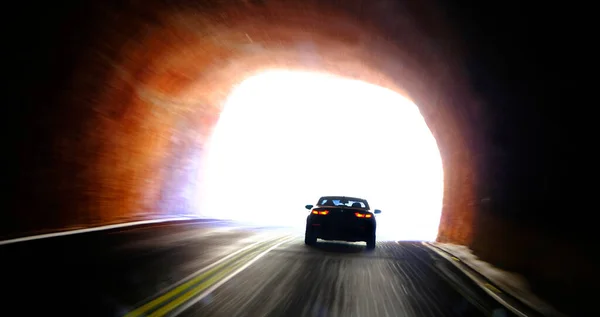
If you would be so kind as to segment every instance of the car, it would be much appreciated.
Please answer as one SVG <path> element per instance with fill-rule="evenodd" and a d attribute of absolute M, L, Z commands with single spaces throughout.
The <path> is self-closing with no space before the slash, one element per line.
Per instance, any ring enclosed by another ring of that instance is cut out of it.
<path fill-rule="evenodd" d="M 367 249 L 374 249 L 376 242 L 376 225 L 375 214 L 380 214 L 381 210 L 375 209 L 372 213 L 367 200 L 353 197 L 337 196 L 323 196 L 318 201 L 316 205 L 307 205 L 304 207 L 310 211 L 306 221 L 305 244 L 311 246 L 317 244 L 317 239 L 353 242 L 363 241 L 366 242 Z"/>

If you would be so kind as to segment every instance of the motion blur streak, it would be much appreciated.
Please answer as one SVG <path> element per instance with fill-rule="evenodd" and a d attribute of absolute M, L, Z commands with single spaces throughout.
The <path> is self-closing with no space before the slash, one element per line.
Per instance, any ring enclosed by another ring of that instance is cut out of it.
<path fill-rule="evenodd" d="M 204 186 L 197 205 L 204 216 L 275 225 L 303 226 L 306 214 L 303 205 L 315 203 L 319 195 L 348 195 L 368 198 L 372 208 L 382 209 L 378 230 L 380 238 L 407 240 L 434 240 L 437 236 L 441 213 L 443 190 L 443 174 L 441 158 L 436 142 L 415 104 L 393 91 L 363 82 L 326 74 L 280 70 L 269 70 L 249 78 L 235 88 L 227 100 L 209 144 L 206 165 L 197 178 L 204 178 Z"/>

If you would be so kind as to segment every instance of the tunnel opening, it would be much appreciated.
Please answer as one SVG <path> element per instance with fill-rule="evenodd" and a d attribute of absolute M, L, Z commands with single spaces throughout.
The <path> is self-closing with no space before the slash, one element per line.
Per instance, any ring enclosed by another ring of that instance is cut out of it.
<path fill-rule="evenodd" d="M 215 218 L 225 218 L 263 225 L 268 224 L 302 228 L 306 214 L 302 206 L 314 203 L 318 197 L 326 195 L 341 195 L 367 198 L 373 208 L 386 210 L 379 218 L 378 236 L 382 239 L 399 240 L 436 240 L 441 214 L 443 187 L 443 174 L 440 155 L 434 138 L 415 104 L 394 91 L 363 82 L 323 73 L 292 71 L 275 69 L 262 72 L 244 80 L 235 88 L 227 99 L 207 147 L 204 169 L 198 175 L 199 183 L 203 184 L 202 193 L 196 195 L 199 215 Z"/>

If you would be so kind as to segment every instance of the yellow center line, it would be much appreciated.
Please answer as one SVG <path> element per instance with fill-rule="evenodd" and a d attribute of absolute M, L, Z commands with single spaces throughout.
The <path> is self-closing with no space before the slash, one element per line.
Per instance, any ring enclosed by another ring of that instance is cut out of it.
<path fill-rule="evenodd" d="M 187 292 L 149 315 L 148 317 L 160 317 L 165 316 L 184 303 L 205 291 L 211 286 L 215 284 L 230 274 L 236 271 L 244 266 L 254 258 L 260 254 L 261 254 L 276 246 L 280 242 L 271 244 L 254 252 L 250 255 L 244 257 L 245 261 L 240 260 L 236 261 L 236 265 L 231 265 L 212 277 L 210 279 L 191 289 Z M 283 244 L 292 240 L 292 238 L 290 238 L 280 243 Z"/>
<path fill-rule="evenodd" d="M 187 282 L 180 285 L 162 295 L 126 314 L 125 317 L 132 317 L 141 316 L 150 310 L 162 304 L 168 300 L 178 295 L 195 284 L 196 284 L 208 276 L 212 275 L 222 269 L 245 258 L 250 254 L 255 254 L 257 250 L 263 250 L 273 244 L 287 238 L 285 237 L 281 237 L 276 239 L 267 241 L 243 252 L 205 272 Z"/>
<path fill-rule="evenodd" d="M 152 317 L 165 316 L 169 312 L 203 291 L 229 274 L 234 271 L 245 265 L 246 261 L 238 261 L 237 265 L 230 266 L 221 271 L 207 280 L 203 282 L 197 286 L 191 289 L 183 295 L 170 302 L 166 305 L 157 310 L 149 315 L 147 317 Z M 251 255 L 253 255 L 260 252 L 256 252 Z"/>

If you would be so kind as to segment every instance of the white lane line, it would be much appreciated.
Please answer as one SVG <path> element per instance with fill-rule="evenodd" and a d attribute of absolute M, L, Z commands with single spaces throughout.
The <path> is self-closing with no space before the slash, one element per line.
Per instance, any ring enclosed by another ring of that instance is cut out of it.
<path fill-rule="evenodd" d="M 426 242 L 422 242 L 422 244 L 444 258 L 451 263 L 461 271 L 468 277 L 477 285 L 493 298 L 504 306 L 511 310 L 515 314 L 522 317 L 529 317 L 527 315 L 508 303 L 501 297 L 488 288 L 482 280 L 471 273 L 463 267 L 457 263 L 457 261 L 447 254 Z"/>
<path fill-rule="evenodd" d="M 175 288 L 179 285 L 181 285 L 199 275 L 205 272 L 229 259 L 243 252 L 253 248 L 261 244 L 264 244 L 270 241 L 274 241 L 284 238 L 280 236 L 280 237 L 276 239 L 272 236 L 267 236 L 265 238 L 244 247 L 222 258 L 192 273 L 178 281 L 150 296 L 134 306 L 137 307 L 142 305 L 161 295 L 166 293 L 170 290 Z"/>
<path fill-rule="evenodd" d="M 168 315 L 171 316 L 176 316 L 195 304 L 207 296 L 215 290 L 237 275 L 271 251 L 276 248 L 295 239 L 297 237 L 289 237 L 276 244 L 258 255 L 249 261 L 241 267 L 210 287 L 200 294 L 194 298 L 175 309 Z"/>
<path fill-rule="evenodd" d="M 129 222 L 116 224 L 89 228 L 72 230 L 45 234 L 30 236 L 12 239 L 0 241 L 0 245 L 5 245 L 15 243 L 28 241 L 40 239 L 57 237 L 62 236 L 92 232 L 126 227 L 147 224 L 159 223 L 173 221 L 196 220 L 201 220 L 204 218 L 164 218 L 166 219 L 146 220 L 145 221 Z M 207 221 L 201 223 L 217 223 L 223 221 Z"/>

